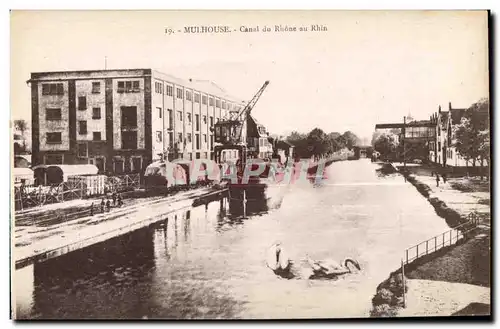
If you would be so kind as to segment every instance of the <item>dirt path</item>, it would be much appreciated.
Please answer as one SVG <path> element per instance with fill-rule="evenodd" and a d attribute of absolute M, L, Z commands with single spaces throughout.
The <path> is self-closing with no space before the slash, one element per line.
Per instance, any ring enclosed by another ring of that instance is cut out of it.
<path fill-rule="evenodd" d="M 487 287 L 458 283 L 454 283 L 442 281 L 422 280 L 415 279 L 408 280 L 409 292 L 407 296 L 407 307 L 400 310 L 398 316 L 402 317 L 425 316 L 449 316 L 466 308 L 470 305 L 476 303 L 483 305 L 490 305 L 490 289 Z M 475 311 L 473 315 L 480 315 Z M 488 309 L 488 307 L 483 307 L 483 309 Z M 487 315 L 488 313 L 481 315 Z"/>

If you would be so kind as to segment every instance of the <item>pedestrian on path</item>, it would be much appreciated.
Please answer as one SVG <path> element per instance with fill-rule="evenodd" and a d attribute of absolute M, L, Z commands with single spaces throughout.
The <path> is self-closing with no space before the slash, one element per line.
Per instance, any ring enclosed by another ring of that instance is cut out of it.
<path fill-rule="evenodd" d="M 109 199 L 106 201 L 106 204 L 107 212 L 109 212 L 111 207 L 111 203 Z"/>
<path fill-rule="evenodd" d="M 103 196 L 100 206 L 101 204 L 101 213 L 104 213 L 105 209 L 105 201 Z"/>
<path fill-rule="evenodd" d="M 113 205 L 114 206 L 116 206 L 117 196 L 116 191 L 114 191 L 112 195 Z"/>
<path fill-rule="evenodd" d="M 118 206 L 119 207 L 121 207 L 123 204 L 121 195 L 119 194 L 117 198 Z"/>
<path fill-rule="evenodd" d="M 440 180 L 439 175 L 436 171 L 435 175 L 436 173 L 436 186 L 439 187 L 439 182 Z"/>
<path fill-rule="evenodd" d="M 94 214 L 94 206 L 93 201 L 90 207 L 90 216 L 93 216 Z"/>
<path fill-rule="evenodd" d="M 447 179 L 447 175 L 446 172 L 443 172 L 442 176 L 443 180 L 443 183 L 446 183 Z"/>

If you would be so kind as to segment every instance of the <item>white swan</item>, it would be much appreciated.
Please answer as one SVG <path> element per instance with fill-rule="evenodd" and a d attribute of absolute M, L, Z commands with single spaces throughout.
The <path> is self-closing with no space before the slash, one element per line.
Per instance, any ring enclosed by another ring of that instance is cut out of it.
<path fill-rule="evenodd" d="M 354 272 L 350 265 L 351 264 L 358 270 L 362 270 L 358 262 L 352 258 L 345 258 L 340 264 L 336 261 L 332 259 L 319 260 L 315 260 L 311 259 L 307 254 L 306 256 L 306 260 L 313 270 L 314 273 L 313 276 L 324 277 L 331 277 L 345 274 Z"/>
<path fill-rule="evenodd" d="M 267 266 L 275 272 L 286 271 L 290 268 L 290 260 L 286 252 L 279 241 L 271 246 L 268 250 L 267 255 Z"/>

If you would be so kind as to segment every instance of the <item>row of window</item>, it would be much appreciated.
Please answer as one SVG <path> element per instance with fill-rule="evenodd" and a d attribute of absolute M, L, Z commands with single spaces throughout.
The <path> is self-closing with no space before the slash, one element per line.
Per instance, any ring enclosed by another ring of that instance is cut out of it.
<path fill-rule="evenodd" d="M 163 138 L 163 135 L 161 131 L 156 131 L 156 142 L 161 143 Z M 195 142 L 196 149 L 200 149 L 200 136 L 199 134 L 195 134 Z M 186 143 L 192 143 L 192 134 L 187 132 L 186 137 Z M 169 145 L 173 146 L 173 134 L 169 132 Z M 207 133 L 202 135 L 203 139 L 203 143 L 206 144 L 208 143 Z M 178 133 L 178 142 L 183 142 L 183 135 L 182 133 Z M 210 147 L 212 150 L 213 144 L 213 136 L 210 136 Z"/>
<path fill-rule="evenodd" d="M 42 86 L 42 95 L 63 95 L 64 93 L 64 88 L 63 83 L 43 83 Z M 99 94 L 101 91 L 101 83 L 99 82 L 92 82 L 92 93 L 95 94 Z"/>
<path fill-rule="evenodd" d="M 225 101 L 217 99 L 215 102 L 215 106 L 218 108 L 240 111 L 241 107 Z M 200 103 L 200 99 L 203 105 L 206 105 L 208 100 L 210 106 L 214 106 L 214 98 L 212 97 L 208 98 L 206 95 L 200 96 L 200 92 L 194 92 L 194 103 Z M 159 94 L 163 94 L 164 89 L 163 88 L 163 82 L 155 82 L 155 92 Z M 185 93 L 185 99 L 189 101 L 193 101 L 193 92 L 186 90 Z M 176 97 L 183 100 L 184 93 L 182 88 L 177 88 Z M 173 96 L 173 86 L 167 85 L 166 88 L 166 94 L 169 96 Z"/>
<path fill-rule="evenodd" d="M 46 121 L 58 121 L 62 120 L 62 112 L 61 108 L 46 108 L 45 117 Z M 92 119 L 101 119 L 101 108 L 99 107 L 94 107 L 92 110 Z"/>
<path fill-rule="evenodd" d="M 47 132 L 46 135 L 47 144 L 61 144 L 62 142 L 62 133 L 60 132 Z M 87 134 L 87 128 L 85 120 L 80 122 L 79 133 L 82 134 Z M 102 137 L 101 132 L 93 132 L 93 140 L 96 141 L 101 141 Z"/>

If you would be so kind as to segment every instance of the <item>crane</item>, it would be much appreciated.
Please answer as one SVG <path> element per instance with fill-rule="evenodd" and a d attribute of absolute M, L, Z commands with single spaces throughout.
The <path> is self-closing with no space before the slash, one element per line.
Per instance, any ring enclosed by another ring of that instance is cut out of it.
<path fill-rule="evenodd" d="M 266 81 L 263 85 L 259 90 L 247 104 L 243 109 L 236 113 L 232 113 L 232 114 L 228 120 L 223 120 L 219 122 L 214 125 L 215 131 L 215 141 L 219 143 L 226 144 L 239 144 L 241 141 L 241 137 L 243 129 L 243 124 L 268 85 L 270 81 Z"/>

